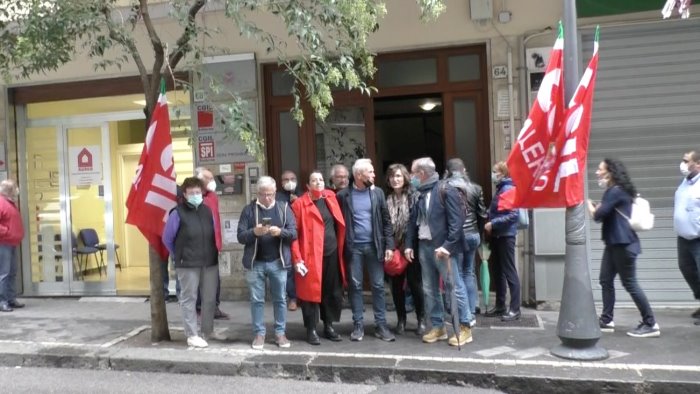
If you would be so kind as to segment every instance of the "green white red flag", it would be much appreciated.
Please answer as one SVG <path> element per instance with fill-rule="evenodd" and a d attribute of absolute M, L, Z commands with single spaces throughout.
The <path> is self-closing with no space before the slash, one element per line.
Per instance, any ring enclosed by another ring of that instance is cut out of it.
<path fill-rule="evenodd" d="M 170 210 L 176 206 L 177 187 L 174 166 L 168 106 L 165 94 L 165 81 L 161 80 L 161 92 L 151 118 L 144 146 L 136 173 L 126 204 L 128 211 L 126 222 L 137 227 L 163 260 L 168 257 L 168 252 L 163 243 L 161 238 Z"/>

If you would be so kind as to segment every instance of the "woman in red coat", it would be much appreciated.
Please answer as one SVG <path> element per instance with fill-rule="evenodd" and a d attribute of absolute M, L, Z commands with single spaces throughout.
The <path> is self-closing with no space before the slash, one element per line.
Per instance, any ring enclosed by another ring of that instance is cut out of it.
<path fill-rule="evenodd" d="M 343 258 L 343 251 L 345 236 L 345 225 L 342 213 L 333 192 L 324 189 L 323 175 L 317 171 L 310 173 L 307 193 L 296 199 L 292 206 L 296 221 L 298 238 L 292 243 L 292 259 L 295 269 L 295 280 L 297 297 L 300 302 L 305 326 L 307 330 L 307 342 L 313 345 L 321 345 L 316 329 L 319 318 L 324 322 L 324 337 L 335 342 L 342 340 L 333 327 L 333 322 L 339 321 L 342 307 L 342 290 L 345 277 Z"/>

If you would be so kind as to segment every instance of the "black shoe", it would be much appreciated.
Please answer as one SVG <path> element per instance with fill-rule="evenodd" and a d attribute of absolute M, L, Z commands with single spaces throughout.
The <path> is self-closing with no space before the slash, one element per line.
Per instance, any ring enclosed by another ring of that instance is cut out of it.
<path fill-rule="evenodd" d="M 700 308 L 699 308 L 691 314 L 692 319 L 693 318 L 700 319 Z"/>
<path fill-rule="evenodd" d="M 519 320 L 521 316 L 521 311 L 515 312 L 510 311 L 505 314 L 501 316 L 501 321 L 508 322 L 512 321 Z"/>
<path fill-rule="evenodd" d="M 700 326 L 700 320 L 696 320 L 694 324 L 694 325 L 699 326 Z"/>
<path fill-rule="evenodd" d="M 12 312 L 13 310 L 14 309 L 7 304 L 8 303 L 2 303 L 4 304 L 0 304 L 0 312 Z"/>
<path fill-rule="evenodd" d="M 376 328 L 375 332 L 375 336 L 380 339 L 384 341 L 391 342 L 395 341 L 395 337 L 386 326 L 387 325 L 378 325 Z"/>
<path fill-rule="evenodd" d="M 21 303 L 16 300 L 8 303 L 9 306 L 15 309 L 24 308 L 25 306 L 25 304 Z"/>
<path fill-rule="evenodd" d="M 324 337 L 329 340 L 334 342 L 338 342 L 342 341 L 342 339 L 338 333 L 336 332 L 331 324 L 328 324 L 324 326 Z"/>
<path fill-rule="evenodd" d="M 416 335 L 420 336 L 422 337 L 427 331 L 426 323 L 424 318 L 420 318 L 418 321 L 418 323 L 416 331 Z"/>
<path fill-rule="evenodd" d="M 320 345 L 320 339 L 315 329 L 307 329 L 307 342 L 312 345 Z"/>
<path fill-rule="evenodd" d="M 506 313 L 506 309 L 504 308 L 502 308 L 496 307 L 492 309 L 487 311 L 484 316 L 487 317 L 495 317 L 504 315 Z"/>
<path fill-rule="evenodd" d="M 395 330 L 395 334 L 398 335 L 402 335 L 405 333 L 405 329 L 406 323 L 405 319 L 402 319 L 398 320 Z"/>
<path fill-rule="evenodd" d="M 362 340 L 364 336 L 364 330 L 363 323 L 361 322 L 357 322 L 355 323 L 354 324 L 354 328 L 350 336 L 351 341 L 362 341 Z"/>
<path fill-rule="evenodd" d="M 476 305 L 474 314 L 478 315 L 481 314 L 481 309 L 478 305 L 477 307 Z"/>

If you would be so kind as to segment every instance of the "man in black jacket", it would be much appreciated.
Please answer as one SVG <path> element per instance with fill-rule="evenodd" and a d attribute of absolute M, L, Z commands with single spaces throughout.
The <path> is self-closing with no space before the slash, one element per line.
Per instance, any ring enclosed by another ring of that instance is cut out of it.
<path fill-rule="evenodd" d="M 393 257 L 394 243 L 391 221 L 383 191 L 374 186 L 374 169 L 370 159 L 358 159 L 352 167 L 354 182 L 348 187 L 338 192 L 337 196 L 346 224 L 345 259 L 347 263 L 349 275 L 348 287 L 353 316 L 354 328 L 350 338 L 354 341 L 361 341 L 364 336 L 362 284 L 363 278 L 363 267 L 366 266 L 370 277 L 374 316 L 376 327 L 375 335 L 385 341 L 394 341 L 395 337 L 388 329 L 386 321 L 386 306 L 384 292 L 384 275 L 383 262 Z"/>

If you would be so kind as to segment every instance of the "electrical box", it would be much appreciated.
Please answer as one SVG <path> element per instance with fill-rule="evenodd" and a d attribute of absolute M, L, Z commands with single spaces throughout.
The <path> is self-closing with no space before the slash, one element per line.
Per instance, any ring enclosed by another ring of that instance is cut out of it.
<path fill-rule="evenodd" d="M 470 14 L 471 20 L 476 21 L 488 20 L 492 19 L 493 13 L 493 7 L 492 0 L 470 0 Z"/>

